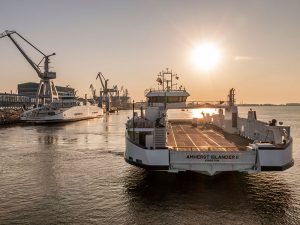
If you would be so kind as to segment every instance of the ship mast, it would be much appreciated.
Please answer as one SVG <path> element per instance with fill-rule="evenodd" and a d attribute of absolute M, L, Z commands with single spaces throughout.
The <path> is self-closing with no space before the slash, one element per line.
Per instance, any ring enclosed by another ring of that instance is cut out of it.
<path fill-rule="evenodd" d="M 235 89 L 233 88 L 231 88 L 228 95 L 228 105 L 230 106 L 234 106 L 235 104 Z"/>
<path fill-rule="evenodd" d="M 157 81 L 159 85 L 162 85 L 162 90 L 165 91 L 171 91 L 173 90 L 173 86 L 176 86 L 177 84 L 178 83 L 173 84 L 173 78 L 175 77 L 176 81 L 177 79 L 178 81 L 179 77 L 177 74 L 173 74 L 172 70 L 169 70 L 169 68 L 166 68 L 166 70 L 164 70 L 158 74 L 158 77 L 156 81 Z"/>

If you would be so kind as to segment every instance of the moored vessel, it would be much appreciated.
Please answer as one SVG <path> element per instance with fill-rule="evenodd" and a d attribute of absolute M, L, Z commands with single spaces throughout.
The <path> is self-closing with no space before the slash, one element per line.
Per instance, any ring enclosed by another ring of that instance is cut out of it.
<path fill-rule="evenodd" d="M 126 124 L 126 148 L 124 156 L 126 162 L 136 166 L 152 170 L 161 170 L 170 172 L 193 171 L 208 175 L 215 175 L 222 172 L 235 171 L 250 173 L 255 173 L 263 171 L 282 171 L 292 167 L 294 163 L 292 154 L 293 140 L 290 134 L 290 127 L 273 120 L 268 123 L 257 120 L 256 111 L 250 110 L 246 119 L 238 116 L 238 108 L 235 104 L 235 89 L 230 90 L 227 101 L 211 104 L 202 104 L 186 101 L 189 94 L 182 86 L 174 88 L 173 80 L 179 78 L 168 69 L 159 74 L 157 81 L 160 88 L 147 90 L 145 94 L 147 99 L 145 109 L 141 111 L 140 116 L 136 111 Z M 204 105 L 218 109 L 216 114 L 208 114 L 203 112 L 201 116 L 187 119 L 173 119 L 168 115 L 171 109 L 184 110 L 190 108 L 198 108 Z"/>
<path fill-rule="evenodd" d="M 22 121 L 32 123 L 48 123 L 69 122 L 90 119 L 103 116 L 103 110 L 97 106 L 89 103 L 77 103 L 71 106 L 68 106 L 60 102 L 52 102 L 52 103 L 29 110 L 21 114 L 20 119 Z"/>

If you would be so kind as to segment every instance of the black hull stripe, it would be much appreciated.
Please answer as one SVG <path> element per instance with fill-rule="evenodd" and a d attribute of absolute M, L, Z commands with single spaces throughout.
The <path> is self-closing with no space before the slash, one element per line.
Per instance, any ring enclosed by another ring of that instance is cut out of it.
<path fill-rule="evenodd" d="M 142 168 L 150 170 L 169 170 L 169 166 L 163 166 L 149 165 L 138 163 L 134 161 L 130 160 L 126 158 L 124 158 L 126 162 L 132 165 Z"/>
<path fill-rule="evenodd" d="M 287 164 L 286 164 L 282 166 L 261 166 L 261 171 L 283 171 L 288 169 L 294 165 L 294 160 L 292 160 L 292 161 Z"/>

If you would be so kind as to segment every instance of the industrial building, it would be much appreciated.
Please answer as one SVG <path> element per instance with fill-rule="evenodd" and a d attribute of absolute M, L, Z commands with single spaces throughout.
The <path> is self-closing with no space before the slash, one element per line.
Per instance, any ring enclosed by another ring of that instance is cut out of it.
<path fill-rule="evenodd" d="M 28 82 L 26 83 L 18 84 L 18 94 L 24 96 L 26 96 L 32 99 L 35 99 L 36 97 L 37 92 L 39 84 L 37 83 L 32 82 Z M 60 99 L 73 98 L 75 97 L 75 92 L 74 88 L 58 86 L 56 86 L 57 91 Z"/>
<path fill-rule="evenodd" d="M 0 107 L 2 107 L 7 108 L 5 107 L 14 108 L 27 107 L 31 106 L 36 103 L 36 95 L 39 84 L 33 82 L 30 82 L 26 83 L 18 84 L 18 94 L 6 93 L 0 93 Z M 56 86 L 59 97 L 62 101 L 73 100 L 75 100 L 75 92 L 74 88 L 58 86 Z"/>
<path fill-rule="evenodd" d="M 30 97 L 18 95 L 16 94 L 4 93 L 0 93 L 0 108 L 20 108 L 25 106 L 26 107 L 30 106 L 32 104 L 31 101 Z"/>

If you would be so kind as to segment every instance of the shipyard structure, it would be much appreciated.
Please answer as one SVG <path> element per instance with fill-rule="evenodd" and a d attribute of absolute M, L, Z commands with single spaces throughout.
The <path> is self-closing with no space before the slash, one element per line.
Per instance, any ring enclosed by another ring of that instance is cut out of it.
<path fill-rule="evenodd" d="M 38 90 L 39 84 L 39 83 L 32 82 L 28 82 L 26 83 L 22 83 L 17 85 L 18 94 L 12 93 L 0 93 L 0 107 L 5 108 L 14 108 L 29 107 L 34 105 L 36 101 L 36 95 Z M 75 98 L 75 89 L 70 87 L 56 86 L 59 98 L 63 100 L 61 101 L 73 99 Z"/>

